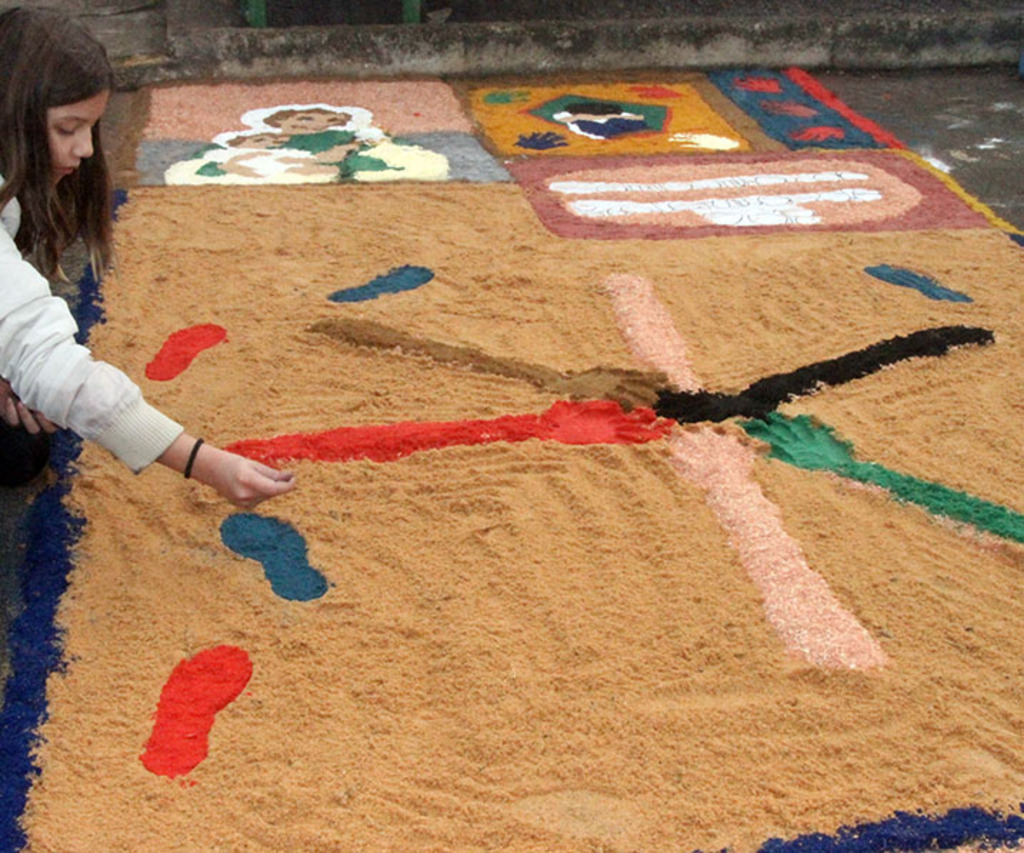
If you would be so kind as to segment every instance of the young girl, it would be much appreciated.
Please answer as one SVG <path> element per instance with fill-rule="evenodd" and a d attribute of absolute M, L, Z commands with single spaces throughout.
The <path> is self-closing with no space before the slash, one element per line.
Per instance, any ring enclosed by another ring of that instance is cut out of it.
<path fill-rule="evenodd" d="M 181 426 L 146 403 L 138 387 L 116 368 L 93 359 L 87 349 L 75 343 L 76 325 L 65 302 L 51 294 L 46 277 L 58 274 L 60 253 L 77 238 L 82 237 L 97 275 L 112 261 L 111 184 L 100 146 L 99 126 L 113 83 L 113 73 L 103 47 L 76 22 L 56 13 L 16 8 L 0 16 L 0 400 L 0 485 L 16 485 L 36 475 L 47 461 L 49 433 L 64 427 L 108 449 L 137 473 L 155 461 L 211 487 L 236 505 L 248 507 L 294 488 L 293 475 L 218 449 L 186 433 Z"/>

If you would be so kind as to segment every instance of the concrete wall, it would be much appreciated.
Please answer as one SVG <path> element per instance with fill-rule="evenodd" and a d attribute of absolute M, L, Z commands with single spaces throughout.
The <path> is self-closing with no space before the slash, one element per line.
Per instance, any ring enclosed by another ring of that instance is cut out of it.
<path fill-rule="evenodd" d="M 54 9 L 80 18 L 105 45 L 113 59 L 123 59 L 129 57 L 164 54 L 166 45 L 167 28 L 166 0 L 27 0 L 23 2 L 12 2 L 5 0 L 0 5 L 0 10 L 17 6 Z"/>
<path fill-rule="evenodd" d="M 128 89 L 172 80 L 307 76 L 369 76 L 528 73 L 611 68 L 702 68 L 741 65 L 800 65 L 809 69 L 889 69 L 1018 64 L 1022 47 L 1022 0 L 959 0 L 947 5 L 931 0 L 740 0 L 421 0 L 425 16 L 446 8 L 452 12 L 444 22 L 381 26 L 316 26 L 257 29 L 244 26 L 239 0 L 28 0 L 20 5 L 53 7 L 81 17 L 107 46 L 117 66 L 119 87 Z M 266 0 L 301 5 L 316 3 L 385 4 L 399 11 L 403 0 Z M 0 0 L 0 9 L 18 4 Z M 479 20 L 484 14 L 505 20 Z"/>

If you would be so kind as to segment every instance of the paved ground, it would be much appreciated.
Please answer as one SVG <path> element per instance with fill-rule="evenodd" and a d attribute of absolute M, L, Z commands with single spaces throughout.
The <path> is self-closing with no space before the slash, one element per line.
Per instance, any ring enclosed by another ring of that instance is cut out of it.
<path fill-rule="evenodd" d="M 1019 228 L 1024 228 L 1024 182 L 1019 169 L 1024 160 L 1024 84 L 1014 66 L 990 68 L 874 73 L 817 72 L 817 77 L 851 107 L 878 122 L 913 149 L 952 174 L 970 192 L 991 206 L 996 213 Z M 0 636 L 6 637 L 6 624 L 19 608 L 18 574 L 22 553 L 20 528 L 27 505 L 39 489 L 37 485 L 18 489 L 0 489 Z M 134 94 L 122 94 L 114 101 L 105 130 L 109 145 L 118 154 L 119 130 Z M 0 678 L 5 677 L 7 660 L 6 642 L 0 642 Z M 67 265 L 72 276 L 80 261 Z"/>
<path fill-rule="evenodd" d="M 930 71 L 869 73 L 816 73 L 817 78 L 857 111 L 878 122 L 916 152 L 931 160 L 933 164 L 950 173 L 963 187 L 1016 227 L 1024 229 L 1024 177 L 1020 168 L 1024 160 L 1024 82 L 1012 67 L 993 69 L 962 69 L 958 71 Z"/>

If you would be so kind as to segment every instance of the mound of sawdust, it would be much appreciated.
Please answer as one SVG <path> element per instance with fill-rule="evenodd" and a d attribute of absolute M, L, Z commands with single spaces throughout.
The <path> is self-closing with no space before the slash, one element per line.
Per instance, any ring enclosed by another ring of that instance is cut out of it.
<path fill-rule="evenodd" d="M 766 618 L 762 598 L 701 489 L 676 473 L 667 443 L 575 446 L 536 441 L 447 448 L 391 462 L 295 463 L 300 488 L 258 511 L 284 520 L 305 538 L 309 561 L 331 584 L 325 596 L 308 603 L 275 597 L 259 565 L 225 548 L 218 532 L 233 508 L 161 469 L 134 478 L 95 447 L 84 450 L 72 501 L 88 522 L 61 614 L 69 667 L 54 675 L 25 825 L 34 850 L 296 849 L 753 850 L 766 840 L 886 819 L 899 809 L 937 814 L 966 805 L 1015 810 L 1024 787 L 1021 627 L 1024 623 L 1024 553 L 1018 545 L 980 538 L 895 501 L 886 493 L 758 456 L 752 476 L 811 568 L 885 652 L 887 664 L 867 672 L 814 667 L 792 654 Z M 760 379 L 919 329 L 961 323 L 995 330 L 996 344 L 903 363 L 784 406 L 830 423 L 866 459 L 1024 511 L 1024 463 L 1013 442 L 1024 400 L 1018 376 L 1024 339 L 1017 287 L 1021 251 L 995 230 L 797 234 L 654 242 L 561 240 L 544 229 L 514 186 L 395 186 L 364 188 L 135 190 L 117 225 L 123 270 L 104 287 L 108 322 L 93 332 L 95 350 L 141 379 L 149 399 L 215 443 L 354 425 L 493 417 L 548 409 L 566 390 L 521 374 L 524 363 L 548 377 L 604 368 L 647 372 L 622 335 L 603 281 L 616 272 L 652 281 L 703 387 L 733 393 Z M 216 716 L 206 759 L 182 782 L 151 773 L 140 760 L 164 683 L 181 660 L 221 644 L 245 649 L 254 669 L 246 690 Z M 223 325 L 228 335 L 170 383 L 143 380 L 145 366 L 171 332 L 200 322 Z M 404 262 L 435 271 L 423 288 L 345 307 L 326 298 Z M 971 295 L 972 305 L 933 302 L 865 275 L 864 267 L 883 262 L 919 271 Z M 352 340 L 357 321 L 396 329 L 398 348 Z M 436 341 L 449 356 L 402 342 Z"/>

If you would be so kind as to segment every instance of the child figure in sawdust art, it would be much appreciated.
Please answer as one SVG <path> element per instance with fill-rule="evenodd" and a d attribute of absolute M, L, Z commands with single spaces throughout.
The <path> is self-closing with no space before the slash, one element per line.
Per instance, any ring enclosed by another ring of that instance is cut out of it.
<path fill-rule="evenodd" d="M 245 113 L 241 121 L 251 129 L 240 134 L 222 134 L 192 159 L 172 165 L 164 175 L 168 184 L 197 183 L 276 183 L 374 181 L 408 178 L 419 180 L 445 180 L 449 172 L 447 157 L 418 146 L 392 139 L 372 124 L 372 112 L 359 107 L 306 104 L 253 109 Z M 227 150 L 229 146 L 261 150 L 262 155 L 247 151 L 243 156 Z"/>
<path fill-rule="evenodd" d="M 349 154 L 363 145 L 383 138 L 383 133 L 370 125 L 371 117 L 369 112 L 352 108 L 339 108 L 315 106 L 279 109 L 263 118 L 263 123 L 287 137 L 287 148 L 308 152 L 323 164 L 340 165 Z M 244 116 L 256 118 L 261 111 L 252 111 Z"/>
<path fill-rule="evenodd" d="M 372 114 L 367 110 L 356 107 L 332 107 L 325 105 L 308 105 L 277 110 L 264 115 L 262 110 L 250 111 L 244 118 L 249 120 L 262 119 L 262 124 L 291 135 L 287 147 L 312 152 L 321 163 L 328 163 L 337 166 L 339 180 L 364 182 L 398 179 L 408 177 L 420 180 L 445 180 L 449 171 L 447 157 L 410 143 L 395 139 L 372 125 Z"/>
<path fill-rule="evenodd" d="M 322 163 L 314 153 L 289 146 L 290 137 L 286 134 L 260 130 L 250 130 L 241 132 L 219 134 L 210 146 L 201 152 L 202 165 L 196 166 L 196 159 L 176 163 L 166 170 L 165 179 L 168 184 L 184 184 L 204 182 L 240 184 L 291 183 L 327 183 L 337 179 L 337 168 L 328 163 Z"/>
<path fill-rule="evenodd" d="M 115 79 L 103 46 L 78 23 L 60 13 L 15 8 L 0 15 L 0 90 L 5 93 L 0 109 L 0 354 L 0 484 L 11 487 L 32 480 L 47 463 L 50 434 L 63 427 L 108 449 L 136 473 L 156 462 L 210 486 L 237 505 L 248 507 L 294 488 L 294 476 L 203 443 L 145 401 L 139 388 L 119 369 L 94 359 L 88 349 L 76 342 L 77 326 L 64 300 L 52 294 L 46 276 L 60 275 L 60 255 L 77 237 L 83 240 L 97 275 L 107 269 L 112 259 L 112 185 L 102 152 L 99 128 Z"/>

